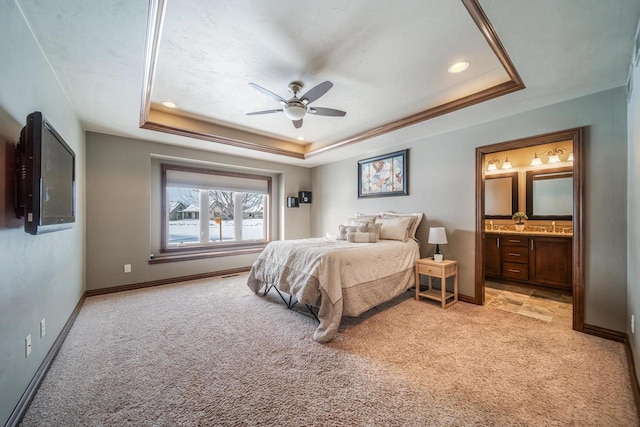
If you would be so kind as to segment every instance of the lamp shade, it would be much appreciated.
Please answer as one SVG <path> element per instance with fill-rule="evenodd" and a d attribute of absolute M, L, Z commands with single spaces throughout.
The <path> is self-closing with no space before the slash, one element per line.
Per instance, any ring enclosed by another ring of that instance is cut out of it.
<path fill-rule="evenodd" d="M 433 244 L 448 244 L 446 233 L 444 227 L 430 227 L 429 232 L 428 243 Z"/>
<path fill-rule="evenodd" d="M 548 163 L 556 163 L 560 162 L 560 158 L 558 154 L 551 154 L 548 159 Z"/>
<path fill-rule="evenodd" d="M 531 166 L 538 166 L 542 164 L 542 160 L 537 156 L 537 153 L 533 153 L 535 154 L 534 157 L 531 162 Z"/>

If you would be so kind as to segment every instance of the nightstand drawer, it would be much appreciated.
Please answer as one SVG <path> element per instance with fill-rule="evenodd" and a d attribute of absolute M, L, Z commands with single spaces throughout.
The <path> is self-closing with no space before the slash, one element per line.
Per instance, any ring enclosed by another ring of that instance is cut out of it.
<path fill-rule="evenodd" d="M 528 264 L 521 264 L 515 263 L 503 262 L 502 266 L 503 268 L 502 273 L 503 277 L 516 279 L 523 280 L 528 280 Z"/>
<path fill-rule="evenodd" d="M 528 263 L 529 249 L 525 246 L 502 246 L 502 258 L 503 262 L 524 263 Z"/>
<path fill-rule="evenodd" d="M 503 246 L 519 246 L 528 247 L 528 238 L 526 237 L 522 237 L 509 235 L 505 235 L 503 239 Z"/>
<path fill-rule="evenodd" d="M 417 268 L 418 274 L 421 274 L 435 276 L 440 276 L 442 273 L 442 267 L 438 266 L 438 267 L 433 266 L 419 263 L 417 263 Z"/>

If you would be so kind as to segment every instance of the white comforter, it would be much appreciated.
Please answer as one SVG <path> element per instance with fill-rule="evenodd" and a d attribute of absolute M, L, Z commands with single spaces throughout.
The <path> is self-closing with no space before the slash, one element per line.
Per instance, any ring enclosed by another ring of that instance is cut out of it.
<path fill-rule="evenodd" d="M 248 285 L 255 294 L 266 285 L 275 285 L 278 289 L 296 297 L 300 303 L 311 305 L 319 308 L 318 316 L 320 323 L 314 334 L 314 339 L 319 342 L 327 342 L 333 339 L 339 327 L 342 316 L 357 316 L 369 309 L 393 298 L 403 292 L 414 284 L 413 268 L 419 256 L 418 244 L 412 240 L 405 243 L 392 240 L 381 240 L 377 243 L 355 243 L 327 238 L 300 239 L 270 242 L 253 265 L 248 280 Z"/>

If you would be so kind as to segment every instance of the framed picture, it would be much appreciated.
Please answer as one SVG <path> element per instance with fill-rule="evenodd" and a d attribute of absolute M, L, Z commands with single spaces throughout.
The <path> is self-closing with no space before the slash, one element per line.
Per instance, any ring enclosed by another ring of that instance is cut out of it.
<path fill-rule="evenodd" d="M 400 151 L 371 158 L 358 161 L 358 198 L 381 197 L 387 196 L 408 195 L 407 164 L 408 150 Z"/>

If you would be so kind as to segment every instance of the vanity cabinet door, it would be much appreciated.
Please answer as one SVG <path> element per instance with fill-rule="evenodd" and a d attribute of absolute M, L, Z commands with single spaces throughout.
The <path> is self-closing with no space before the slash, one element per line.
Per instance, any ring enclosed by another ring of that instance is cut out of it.
<path fill-rule="evenodd" d="M 501 239 L 501 235 L 491 234 L 485 234 L 485 249 L 484 255 L 485 275 L 497 277 L 501 276 Z"/>
<path fill-rule="evenodd" d="M 533 282 L 566 289 L 572 289 L 572 246 L 570 238 L 550 237 L 532 237 L 529 254 L 529 279 Z"/>

